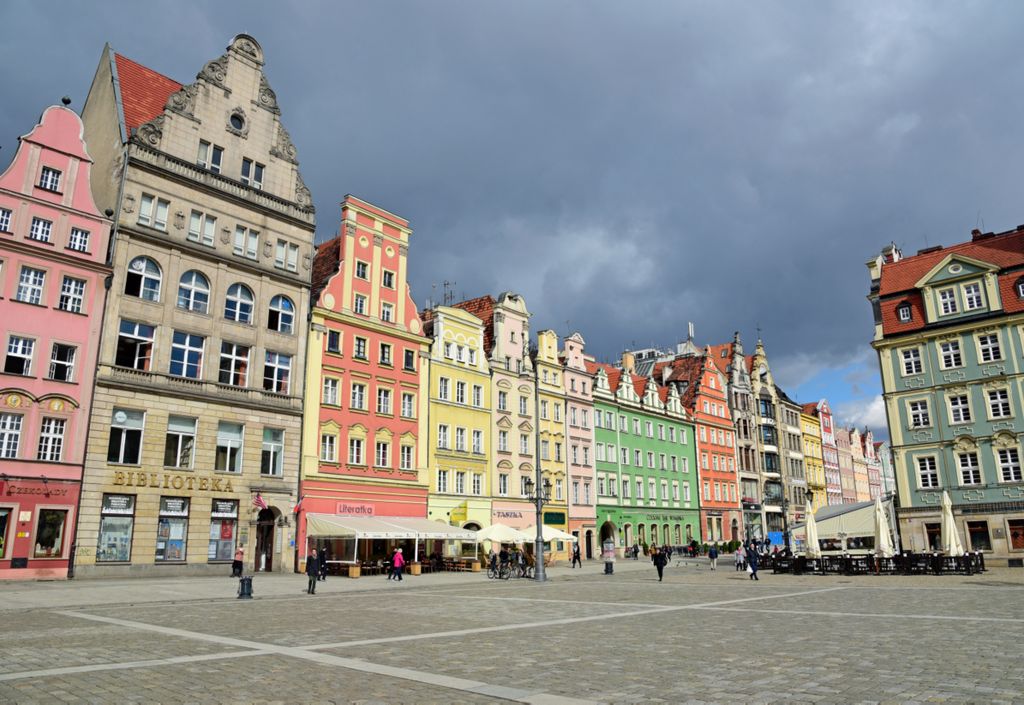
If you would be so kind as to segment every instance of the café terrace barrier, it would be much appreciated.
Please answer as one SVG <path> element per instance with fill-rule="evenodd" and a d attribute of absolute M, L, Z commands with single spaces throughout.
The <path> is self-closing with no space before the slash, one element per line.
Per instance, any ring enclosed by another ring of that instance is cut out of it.
<path fill-rule="evenodd" d="M 773 573 L 829 575 L 866 575 L 870 574 L 887 575 L 943 575 L 947 574 L 972 575 L 986 571 L 983 552 L 970 552 L 960 556 L 949 556 L 939 553 L 907 553 L 888 558 L 883 558 L 867 555 L 841 555 L 810 558 L 803 556 L 786 557 L 776 556 L 768 559 Z"/>

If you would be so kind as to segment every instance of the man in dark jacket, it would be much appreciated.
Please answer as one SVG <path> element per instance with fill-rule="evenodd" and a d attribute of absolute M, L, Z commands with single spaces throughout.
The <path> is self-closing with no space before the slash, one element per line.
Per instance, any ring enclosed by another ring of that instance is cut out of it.
<path fill-rule="evenodd" d="M 663 571 L 666 564 L 666 557 L 664 553 L 655 548 L 652 557 L 652 562 L 656 567 L 659 577 L 659 582 L 663 580 Z"/>
<path fill-rule="evenodd" d="M 308 577 L 308 582 L 307 593 L 313 595 L 315 591 L 319 573 L 319 564 L 316 551 L 314 550 L 309 553 L 306 560 L 306 573 Z"/>
<path fill-rule="evenodd" d="M 757 573 L 758 569 L 759 555 L 755 546 L 752 550 L 748 550 L 747 557 L 748 568 L 750 569 L 750 580 L 759 580 Z"/>

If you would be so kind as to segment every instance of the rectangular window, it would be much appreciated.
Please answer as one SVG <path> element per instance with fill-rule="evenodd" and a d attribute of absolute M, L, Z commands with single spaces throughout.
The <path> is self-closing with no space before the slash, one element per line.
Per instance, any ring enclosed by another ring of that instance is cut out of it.
<path fill-rule="evenodd" d="M 463 471 L 455 471 L 455 483 L 454 492 L 457 494 L 465 494 L 465 479 L 466 473 Z"/>
<path fill-rule="evenodd" d="M 529 436 L 526 434 L 520 434 L 520 448 L 519 452 L 523 455 L 529 455 L 530 453 Z"/>
<path fill-rule="evenodd" d="M 636 490 L 636 494 L 635 496 L 637 500 L 643 500 L 644 496 L 644 484 L 642 478 L 636 478 L 636 482 L 635 484 Z"/>
<path fill-rule="evenodd" d="M 555 451 L 555 462 L 562 462 L 562 443 L 556 441 L 554 445 Z"/>
<path fill-rule="evenodd" d="M 455 433 L 455 449 L 462 452 L 466 451 L 467 436 L 466 435 L 466 429 L 461 427 L 457 427 Z"/>
<path fill-rule="evenodd" d="M 654 427 L 652 422 L 648 421 L 645 424 L 645 428 L 646 434 L 648 438 L 654 438 Z"/>
<path fill-rule="evenodd" d="M 247 384 L 247 373 L 250 349 L 246 346 L 222 341 L 218 379 L 219 383 L 244 388 Z"/>
<path fill-rule="evenodd" d="M 86 281 L 66 276 L 63 279 L 58 305 L 58 309 L 75 313 L 81 313 L 83 305 L 85 287 Z"/>
<path fill-rule="evenodd" d="M 520 476 L 520 496 L 525 497 L 529 496 L 528 485 L 529 481 L 529 477 L 525 476 Z"/>
<path fill-rule="evenodd" d="M 357 359 L 364 360 L 368 360 L 367 339 L 362 337 L 355 337 L 354 340 L 353 357 Z"/>
<path fill-rule="evenodd" d="M 981 471 L 976 453 L 958 453 L 958 461 L 960 472 L 962 485 L 981 485 Z"/>
<path fill-rule="evenodd" d="M 395 289 L 395 273 L 391 271 L 387 270 L 383 270 L 382 275 L 382 285 L 386 288 L 391 289 Z"/>
<path fill-rule="evenodd" d="M 911 420 L 911 428 L 930 427 L 930 418 L 928 408 L 928 403 L 925 399 L 918 401 L 913 401 L 909 403 L 910 416 Z"/>
<path fill-rule="evenodd" d="M 234 557 L 235 541 L 237 533 L 238 511 L 238 500 L 231 500 L 213 499 L 211 505 L 211 516 L 208 549 L 208 561 L 228 561 Z"/>
<path fill-rule="evenodd" d="M 917 347 L 910 349 L 906 349 L 902 351 L 903 365 L 903 369 L 904 375 L 920 374 L 923 370 L 920 351 Z"/>
<path fill-rule="evenodd" d="M 88 252 L 90 235 L 89 231 L 84 230 L 80 228 L 72 227 L 70 234 L 68 248 L 75 251 L 86 253 Z"/>
<path fill-rule="evenodd" d="M 500 452 L 508 452 L 508 432 L 504 430 L 499 430 L 498 435 L 498 445 L 497 450 Z"/>
<path fill-rule="evenodd" d="M 375 467 L 384 468 L 390 468 L 390 444 L 386 442 L 376 442 L 375 447 Z"/>
<path fill-rule="evenodd" d="M 263 185 L 264 169 L 264 165 L 244 157 L 242 162 L 241 179 L 242 183 L 256 189 L 262 189 Z"/>
<path fill-rule="evenodd" d="M 52 221 L 46 220 L 35 216 L 32 220 L 29 233 L 29 238 L 33 240 L 46 243 L 50 242 L 52 230 Z"/>
<path fill-rule="evenodd" d="M 564 481 L 561 479 L 555 479 L 555 500 L 560 501 L 564 499 Z"/>
<path fill-rule="evenodd" d="M 632 421 L 632 431 L 634 435 L 641 435 L 641 425 L 639 419 L 634 418 Z"/>
<path fill-rule="evenodd" d="M 354 409 L 365 410 L 366 408 L 366 385 L 359 383 L 352 383 L 351 390 L 350 407 Z"/>
<path fill-rule="evenodd" d="M 940 344 L 942 363 L 943 369 L 958 367 L 962 365 L 962 359 L 959 341 L 945 342 Z"/>
<path fill-rule="evenodd" d="M 963 297 L 965 310 L 969 311 L 981 308 L 983 304 L 980 285 L 976 283 L 968 284 L 963 287 Z"/>
<path fill-rule="evenodd" d="M 0 208 L 0 232 L 10 232 L 12 211 L 8 209 Z"/>
<path fill-rule="evenodd" d="M 20 415 L 8 413 L 0 413 L 0 458 L 7 459 L 16 459 L 18 456 L 23 417 Z"/>
<path fill-rule="evenodd" d="M 356 438 L 349 438 L 349 459 L 348 461 L 350 465 L 364 465 L 364 444 L 362 439 Z"/>
<path fill-rule="evenodd" d="M 201 140 L 199 144 L 199 149 L 197 161 L 197 165 L 203 168 L 209 169 L 215 173 L 220 173 L 221 169 L 223 154 L 223 148 Z"/>
<path fill-rule="evenodd" d="M 240 225 L 237 225 L 234 233 L 233 250 L 233 254 L 255 260 L 258 256 L 259 232 Z"/>
<path fill-rule="evenodd" d="M 44 417 L 41 422 L 37 454 L 37 459 L 41 461 L 54 462 L 61 462 L 66 421 L 62 419 Z"/>
<path fill-rule="evenodd" d="M 504 473 L 500 473 L 498 480 L 498 496 L 508 496 L 508 486 L 509 478 L 508 474 Z"/>
<path fill-rule="evenodd" d="M 415 360 L 416 354 L 414 350 L 405 349 L 404 352 L 404 361 L 403 368 L 408 371 L 415 371 Z"/>
<path fill-rule="evenodd" d="M 596 462 L 605 462 L 605 445 L 602 443 L 598 443 L 596 446 Z"/>
<path fill-rule="evenodd" d="M 971 413 L 967 395 L 959 395 L 949 398 L 951 417 L 953 423 L 965 423 L 971 421 Z"/>
<path fill-rule="evenodd" d="M 41 306 L 46 273 L 42 270 L 35 269 L 30 267 L 22 267 L 19 278 L 19 282 L 16 295 L 18 301 Z"/>
<path fill-rule="evenodd" d="M 173 335 L 169 375 L 198 380 L 201 376 L 205 339 L 201 336 L 178 331 L 174 331 Z"/>
<path fill-rule="evenodd" d="M 327 351 L 333 353 L 340 353 L 341 349 L 341 332 L 330 330 L 327 335 Z"/>
<path fill-rule="evenodd" d="M 508 396 L 507 392 L 503 391 L 499 391 L 498 396 L 497 409 L 500 411 L 507 411 L 507 400 Z"/>
<path fill-rule="evenodd" d="M 186 469 L 193 467 L 193 461 L 196 436 L 197 418 L 173 416 L 169 416 L 167 430 L 165 438 L 164 467 Z"/>
<path fill-rule="evenodd" d="M 580 483 L 577 481 L 573 481 L 572 486 L 572 504 L 579 504 L 579 487 Z"/>
<path fill-rule="evenodd" d="M 377 405 L 376 409 L 378 414 L 390 415 L 392 412 L 392 394 L 391 390 L 383 388 L 378 388 L 377 393 Z"/>
<path fill-rule="evenodd" d="M 156 546 L 155 558 L 156 562 L 182 562 L 186 560 L 188 515 L 189 515 L 189 497 L 161 497 Z"/>
<path fill-rule="evenodd" d="M 957 305 L 955 291 L 954 289 L 945 289 L 939 291 L 939 295 L 942 314 L 945 315 L 955 314 L 958 310 Z"/>
<path fill-rule="evenodd" d="M 335 406 L 339 405 L 339 380 L 332 378 L 325 378 L 323 384 L 323 404 Z"/>
<path fill-rule="evenodd" d="M 472 389 L 472 405 L 478 408 L 482 406 L 482 394 L 483 388 L 479 385 L 474 385 Z"/>
<path fill-rule="evenodd" d="M 33 558 L 54 558 L 63 556 L 68 510 L 42 508 L 38 510 L 36 527 L 33 541 L 34 545 Z"/>
<path fill-rule="evenodd" d="M 655 468 L 655 456 L 653 452 L 647 452 L 646 456 L 647 462 L 647 468 Z"/>
<path fill-rule="evenodd" d="M 242 469 L 242 454 L 244 430 L 244 425 L 221 421 L 218 422 L 217 443 L 215 457 L 215 470 L 222 472 L 240 473 Z"/>
<path fill-rule="evenodd" d="M 144 412 L 139 411 L 115 408 L 113 411 L 108 446 L 107 463 L 118 464 L 139 465 L 141 458 L 141 448 L 145 416 Z"/>
<path fill-rule="evenodd" d="M 928 457 L 917 457 L 917 463 L 919 478 L 919 486 L 922 488 L 935 488 L 939 487 L 936 459 L 930 456 Z"/>
<path fill-rule="evenodd" d="M 414 418 L 414 395 L 410 393 L 402 393 L 401 410 L 401 414 L 403 418 Z"/>
<path fill-rule="evenodd" d="M 1001 482 L 1022 482 L 1022 473 L 1018 449 L 1014 448 L 1008 449 L 1000 449 L 998 452 L 998 458 L 1000 470 Z"/>
<path fill-rule="evenodd" d="M 540 406 L 540 417 L 545 420 L 548 419 L 548 403 L 546 400 L 542 400 Z"/>
<path fill-rule="evenodd" d="M 216 228 L 217 220 L 215 217 L 193 209 L 190 215 L 190 223 L 187 239 L 211 247 L 215 245 Z"/>
<path fill-rule="evenodd" d="M 459 404 L 466 404 L 466 386 L 465 382 L 457 381 L 456 384 L 456 396 L 455 401 Z"/>
<path fill-rule="evenodd" d="M 379 364 L 389 366 L 393 365 L 392 350 L 392 345 L 385 343 L 380 343 L 379 348 Z"/>
<path fill-rule="evenodd" d="M 31 367 L 35 341 L 29 338 L 11 335 L 8 342 L 7 353 L 4 363 L 4 373 L 27 376 L 31 374 Z"/>
<path fill-rule="evenodd" d="M 147 194 L 142 194 L 140 200 L 138 220 L 136 221 L 141 225 L 152 225 L 154 197 Z"/>
<path fill-rule="evenodd" d="M 548 440 L 541 440 L 541 460 L 550 460 L 550 445 Z"/>
<path fill-rule="evenodd" d="M 474 473 L 472 477 L 472 494 L 478 496 L 482 494 L 482 474 L 478 473 Z"/>
<path fill-rule="evenodd" d="M 38 186 L 42 189 L 58 193 L 60 184 L 61 172 L 50 167 L 42 167 Z"/>
<path fill-rule="evenodd" d="M 629 465 L 629 453 L 627 448 L 623 447 L 620 450 L 621 454 L 620 459 L 620 463 L 623 465 Z"/>
<path fill-rule="evenodd" d="M 438 395 L 440 400 L 444 400 L 446 401 L 450 399 L 450 379 L 443 377 L 439 377 L 439 391 Z"/>
<path fill-rule="evenodd" d="M 290 383 L 291 356 L 267 351 L 265 355 L 263 390 L 285 395 L 289 393 Z"/>
<path fill-rule="evenodd" d="M 361 294 L 355 294 L 354 299 L 354 306 L 353 310 L 355 314 L 362 315 L 367 315 L 367 297 Z"/>
<path fill-rule="evenodd" d="M 413 460 L 414 446 L 402 445 L 400 448 L 400 470 L 413 470 Z"/>
<path fill-rule="evenodd" d="M 437 480 L 437 484 L 438 492 L 443 493 L 447 493 L 448 489 L 448 470 L 438 470 Z"/>
<path fill-rule="evenodd" d="M 96 550 L 96 562 L 129 562 L 131 555 L 131 547 L 134 523 L 135 495 L 104 494 L 102 498 L 101 518 Z"/>
<path fill-rule="evenodd" d="M 1002 359 L 998 335 L 994 334 L 980 335 L 978 339 L 981 362 L 988 362 L 997 361 Z"/>
<path fill-rule="evenodd" d="M 642 467 L 643 465 L 642 451 L 635 449 L 633 455 L 633 459 L 634 463 L 633 464 L 637 467 Z"/>
<path fill-rule="evenodd" d="M 261 458 L 261 475 L 279 477 L 283 476 L 284 429 L 264 428 Z"/>
<path fill-rule="evenodd" d="M 629 499 L 631 495 L 631 482 L 629 476 L 624 476 L 621 481 L 622 497 L 624 499 Z"/>
<path fill-rule="evenodd" d="M 392 304 L 387 302 L 381 302 L 381 321 L 389 323 L 393 321 L 393 314 L 394 308 Z"/>
<path fill-rule="evenodd" d="M 449 426 L 445 424 L 440 424 L 438 427 L 438 431 L 437 440 L 439 449 L 450 449 L 449 430 Z"/>
<path fill-rule="evenodd" d="M 1010 403 L 1007 389 L 997 389 L 995 390 L 989 390 L 987 393 L 990 415 L 993 418 L 1005 418 L 1011 415 Z"/>

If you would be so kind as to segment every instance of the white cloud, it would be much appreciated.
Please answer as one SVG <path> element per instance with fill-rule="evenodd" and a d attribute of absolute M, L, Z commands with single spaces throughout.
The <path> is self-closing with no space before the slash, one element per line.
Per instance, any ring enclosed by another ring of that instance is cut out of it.
<path fill-rule="evenodd" d="M 888 431 L 886 413 L 883 399 L 881 395 L 876 395 L 871 398 L 853 400 L 839 404 L 835 410 L 841 426 L 868 427 L 875 433 L 877 439 L 880 435 L 888 438 Z"/>

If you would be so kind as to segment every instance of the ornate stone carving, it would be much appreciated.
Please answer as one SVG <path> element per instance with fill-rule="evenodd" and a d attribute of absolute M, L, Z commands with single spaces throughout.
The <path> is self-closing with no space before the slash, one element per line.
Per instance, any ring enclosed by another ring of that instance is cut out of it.
<path fill-rule="evenodd" d="M 233 44 L 234 48 L 243 53 L 258 61 L 260 60 L 260 54 L 258 49 L 254 42 L 249 38 L 245 36 L 239 36 Z"/>
<path fill-rule="evenodd" d="M 959 426 L 954 426 L 951 430 L 954 436 L 967 435 L 973 435 L 973 426 L 967 425 L 963 425 Z"/>
<path fill-rule="evenodd" d="M 1013 431 L 1015 427 L 1014 423 L 1011 421 L 1003 421 L 996 423 L 992 424 L 991 430 L 994 432 L 1003 431 Z"/>
<path fill-rule="evenodd" d="M 374 243 L 374 245 L 380 247 L 383 243 L 383 236 L 379 235 L 380 234 L 375 234 L 373 239 Z"/>
<path fill-rule="evenodd" d="M 280 113 L 275 93 L 270 87 L 264 75 L 260 74 L 260 85 L 258 95 L 257 104 L 261 107 L 276 114 Z"/>
<path fill-rule="evenodd" d="M 350 223 L 346 223 L 346 234 L 350 236 L 355 236 L 357 229 L 354 223 L 348 222 Z"/>
<path fill-rule="evenodd" d="M 221 235 L 220 239 L 222 244 L 229 244 L 231 241 L 231 232 L 229 228 L 226 227 L 221 229 Z"/>
<path fill-rule="evenodd" d="M 921 504 L 934 505 L 938 505 L 941 501 L 941 493 L 935 492 L 922 492 L 920 495 Z"/>
<path fill-rule="evenodd" d="M 945 381 L 950 383 L 964 380 L 966 376 L 963 370 L 956 370 L 952 371 L 943 373 L 943 378 Z"/>
<path fill-rule="evenodd" d="M 914 431 L 912 435 L 915 441 L 921 442 L 932 441 L 934 438 L 933 432 L 924 430 Z"/>
<path fill-rule="evenodd" d="M 980 488 L 963 491 L 961 496 L 965 501 L 972 502 L 979 502 L 983 500 L 985 496 L 984 492 Z"/>
<path fill-rule="evenodd" d="M 182 115 L 194 119 L 194 109 L 197 92 L 197 88 L 196 84 L 190 84 L 185 86 L 180 90 L 170 96 L 165 106 L 165 109 Z"/>
<path fill-rule="evenodd" d="M 921 388 L 925 386 L 925 381 L 923 377 L 912 377 L 904 380 L 904 386 L 909 389 L 916 389 Z"/>
<path fill-rule="evenodd" d="M 133 213 L 135 209 L 135 200 L 136 200 L 134 195 L 127 195 L 124 199 L 122 206 L 122 211 L 129 214 Z"/>
<path fill-rule="evenodd" d="M 403 244 L 399 246 L 399 250 L 400 256 L 404 258 L 407 257 L 408 253 L 408 246 Z"/>
<path fill-rule="evenodd" d="M 1019 486 L 1015 487 L 1011 487 L 1005 488 L 1001 491 L 1007 498 L 1012 499 L 1024 499 L 1024 487 Z"/>
<path fill-rule="evenodd" d="M 288 132 L 279 121 L 277 132 L 276 140 L 270 151 L 271 155 L 293 163 L 298 165 L 297 152 Z"/>
<path fill-rule="evenodd" d="M 184 229 L 185 225 L 185 215 L 184 211 L 179 210 L 174 213 L 174 227 L 179 230 Z"/>
<path fill-rule="evenodd" d="M 269 258 L 273 253 L 273 246 L 269 239 L 264 242 L 264 257 Z"/>
<path fill-rule="evenodd" d="M 312 258 L 310 254 L 305 254 L 302 259 L 303 263 L 303 269 L 309 270 L 311 267 Z"/>
<path fill-rule="evenodd" d="M 982 367 L 982 375 L 986 377 L 992 377 L 1005 374 L 1005 364 L 992 364 Z"/>
<path fill-rule="evenodd" d="M 313 211 L 313 204 L 310 190 L 305 184 L 300 174 L 296 171 L 296 184 L 295 201 L 302 209 Z"/>
<path fill-rule="evenodd" d="M 216 59 L 209 61 L 197 75 L 197 79 L 203 79 L 228 91 L 228 89 L 225 83 L 226 77 L 228 58 L 227 53 Z"/>
<path fill-rule="evenodd" d="M 240 137 L 245 138 L 247 137 L 249 130 L 249 121 L 245 112 L 241 107 L 236 107 L 230 111 L 226 125 L 227 131 Z M 231 118 L 235 116 L 241 117 L 242 125 L 241 129 L 234 127 L 231 122 Z"/>
<path fill-rule="evenodd" d="M 157 116 L 152 120 L 141 125 L 138 129 L 137 134 L 139 138 L 146 144 L 153 147 L 158 147 L 162 138 L 162 127 L 166 117 L 162 114 Z"/>

